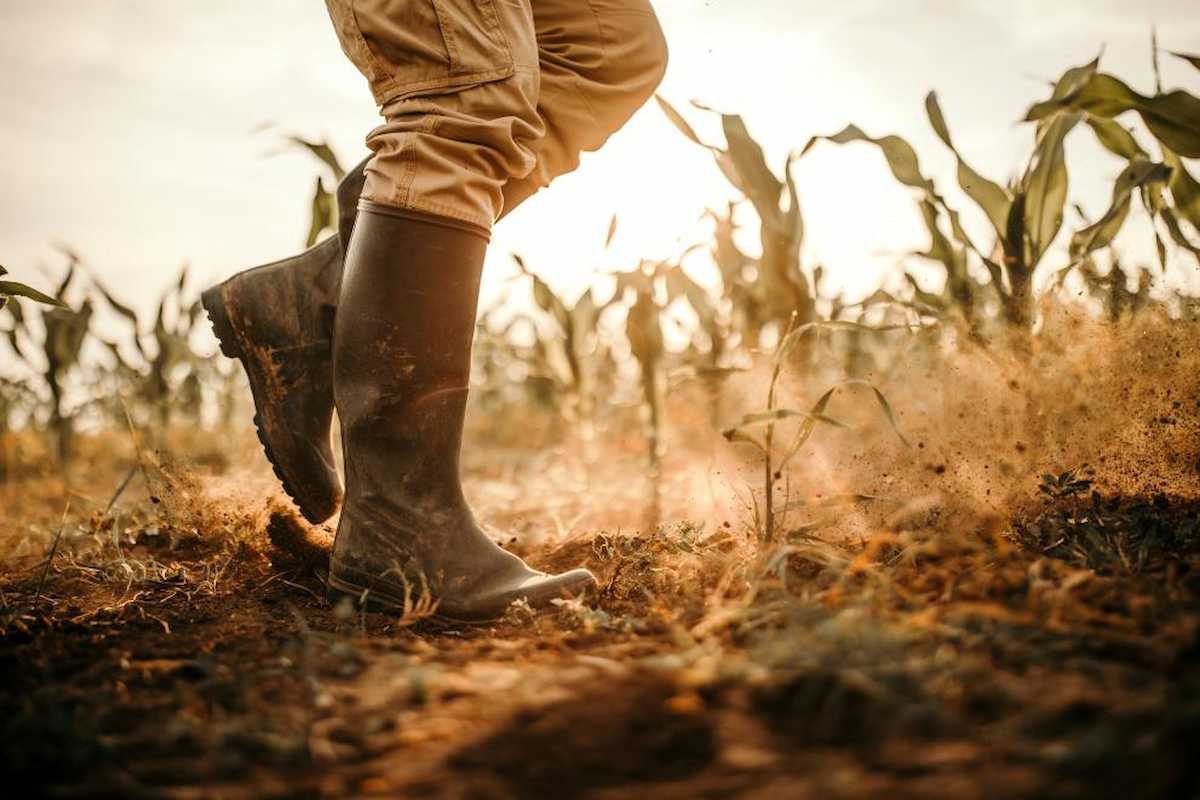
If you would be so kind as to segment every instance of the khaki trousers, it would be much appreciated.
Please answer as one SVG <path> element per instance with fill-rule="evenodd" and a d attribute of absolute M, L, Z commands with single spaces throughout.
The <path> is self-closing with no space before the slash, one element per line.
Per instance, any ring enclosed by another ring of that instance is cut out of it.
<path fill-rule="evenodd" d="M 374 154 L 366 167 L 365 201 L 448 217 L 489 229 L 502 213 L 578 165 L 580 152 L 596 150 L 648 99 L 661 80 L 666 64 L 666 44 L 649 0 L 326 0 L 342 49 L 366 78 L 385 122 L 369 134 L 366 143 Z"/>

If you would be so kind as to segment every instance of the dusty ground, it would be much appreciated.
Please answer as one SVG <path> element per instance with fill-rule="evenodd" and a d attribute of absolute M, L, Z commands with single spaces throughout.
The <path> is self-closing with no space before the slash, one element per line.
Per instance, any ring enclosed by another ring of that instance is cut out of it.
<path fill-rule="evenodd" d="M 1129 424 L 1108 424 L 1097 446 L 1110 467 L 1063 474 L 1080 453 L 1067 423 L 1056 424 L 1040 470 L 1025 462 L 1028 438 L 997 454 L 981 432 L 937 434 L 954 402 L 971 404 L 989 385 L 973 384 L 935 407 L 894 398 L 913 449 L 897 469 L 881 439 L 805 460 L 803 476 L 843 474 L 806 498 L 791 487 L 796 513 L 775 545 L 758 546 L 744 476 L 754 474 L 750 460 L 674 444 L 654 503 L 636 437 L 601 431 L 594 451 L 497 441 L 468 453 L 468 493 L 508 545 L 543 568 L 585 564 L 599 575 L 604 589 L 592 604 L 566 604 L 537 617 L 517 607 L 496 625 L 458 629 L 329 607 L 322 594 L 322 544 L 330 532 L 301 525 L 281 502 L 250 434 L 222 435 L 223 448 L 180 446 L 192 460 L 158 459 L 150 452 L 111 510 L 108 501 L 136 461 L 129 445 L 111 437 L 90 446 L 67 486 L 49 469 L 14 475 L 0 489 L 4 556 L 0 590 L 0 765 L 22 796 L 205 797 L 317 796 L 553 797 L 1195 797 L 1200 790 L 1200 510 L 1195 476 L 1199 438 L 1178 431 L 1197 412 L 1168 391 Z M 1009 476 L 984 490 L 980 474 Z"/>

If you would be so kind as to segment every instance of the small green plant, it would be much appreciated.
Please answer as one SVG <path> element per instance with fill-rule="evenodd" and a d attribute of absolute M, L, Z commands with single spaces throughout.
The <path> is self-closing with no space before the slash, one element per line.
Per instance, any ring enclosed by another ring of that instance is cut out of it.
<path fill-rule="evenodd" d="M 845 329 L 859 326 L 855 323 L 818 321 L 797 325 L 794 316 L 772 357 L 772 371 L 768 385 L 765 409 L 744 415 L 738 424 L 721 432 L 727 442 L 752 444 L 762 459 L 764 503 L 760 529 L 764 542 L 773 543 L 776 539 L 776 525 L 775 490 L 788 465 L 808 441 L 820 424 L 842 428 L 849 427 L 826 413 L 831 399 L 840 387 L 863 386 L 871 390 L 882 412 L 899 439 L 907 446 L 907 442 L 899 431 L 892 407 L 882 392 L 869 381 L 853 378 L 841 381 L 826 391 L 807 412 L 780 406 L 779 400 L 780 382 L 789 355 L 803 336 L 821 329 Z M 779 426 L 789 422 L 798 422 L 797 428 L 780 451 Z M 761 437 L 754 434 L 759 428 L 763 431 Z"/>

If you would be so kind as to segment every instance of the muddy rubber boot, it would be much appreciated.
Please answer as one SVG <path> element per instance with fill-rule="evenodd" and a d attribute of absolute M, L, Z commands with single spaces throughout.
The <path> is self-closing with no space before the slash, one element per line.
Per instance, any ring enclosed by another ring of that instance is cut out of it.
<path fill-rule="evenodd" d="M 256 412 L 254 419 L 260 441 L 278 478 L 303 515 L 313 523 L 323 522 L 335 513 L 343 496 L 329 439 L 333 406 L 332 377 L 332 333 L 343 262 L 343 242 L 348 242 L 365 176 L 363 162 L 345 176 L 338 188 L 339 233 L 296 256 L 242 272 L 202 293 L 202 303 L 209 316 L 224 355 L 240 361 L 248 377 Z"/>
<path fill-rule="evenodd" d="M 334 387 L 346 466 L 346 495 L 331 559 L 328 588 L 331 601 L 346 596 L 371 607 L 401 612 L 425 591 L 436 604 L 436 616 L 458 622 L 484 621 L 500 617 L 511 603 L 523 599 L 535 607 L 587 590 L 596 583 L 590 572 L 580 569 L 556 576 L 536 571 L 498 545 L 481 530 L 463 496 L 459 473 L 459 457 L 468 388 L 480 277 L 487 233 L 467 223 L 362 203 L 345 265 L 334 337 Z"/>

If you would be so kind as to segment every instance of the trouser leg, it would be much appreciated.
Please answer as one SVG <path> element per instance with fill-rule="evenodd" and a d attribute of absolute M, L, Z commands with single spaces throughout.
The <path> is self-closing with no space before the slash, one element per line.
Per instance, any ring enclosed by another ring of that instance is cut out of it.
<path fill-rule="evenodd" d="M 508 181 L 503 188 L 503 216 L 561 175 L 576 169 L 581 153 L 596 151 L 648 100 L 663 78 L 667 62 L 667 47 L 660 24 L 648 0 L 533 0 L 532 6 L 541 80 L 537 110 L 546 133 L 535 145 L 535 164 L 528 174 Z"/>
<path fill-rule="evenodd" d="M 344 50 L 366 78 L 385 121 L 366 138 L 373 155 L 367 165 L 363 201 L 384 206 L 444 216 L 489 229 L 502 210 L 504 184 L 526 176 L 535 166 L 534 148 L 546 131 L 536 108 L 540 87 L 540 69 L 530 0 L 439 0 L 435 3 L 401 0 L 326 0 Z"/>
<path fill-rule="evenodd" d="M 512 56 L 514 76 L 484 90 L 468 88 L 449 94 L 390 102 L 388 94 L 407 89 L 424 73 L 411 70 L 390 73 L 380 64 L 403 60 L 395 48 L 380 43 L 390 32 L 385 24 L 362 10 L 377 4 L 376 14 L 395 13 L 396 3 L 373 1 L 358 6 L 360 24 L 348 33 L 341 24 L 338 31 L 351 58 L 361 64 L 388 121 L 368 137 L 375 152 L 366 199 L 481 222 L 483 215 L 458 213 L 464 208 L 498 207 L 497 218 L 506 215 L 531 195 L 578 165 L 580 153 L 599 149 L 651 95 L 664 74 L 668 52 L 662 31 L 648 0 L 531 0 L 520 4 L 532 22 L 508 9 L 505 17 L 514 28 L 504 36 Z M 502 52 L 491 60 L 468 62 L 464 67 L 502 69 L 507 60 Z M 481 171 L 488 176 L 508 170 L 496 203 L 494 181 L 489 177 L 479 180 Z M 511 107 L 490 122 L 480 118 L 507 104 Z M 534 119 L 530 118 L 530 87 L 536 84 Z M 532 58 L 536 57 L 536 81 L 528 77 Z M 338 6 L 346 0 L 330 0 L 331 14 Z M 479 34 L 464 37 L 477 43 Z"/>

